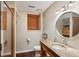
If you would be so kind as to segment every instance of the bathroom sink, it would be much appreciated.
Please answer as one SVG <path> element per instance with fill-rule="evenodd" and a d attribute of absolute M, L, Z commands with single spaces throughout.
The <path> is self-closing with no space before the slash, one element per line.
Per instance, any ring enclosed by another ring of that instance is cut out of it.
<path fill-rule="evenodd" d="M 53 49 L 62 50 L 64 50 L 66 48 L 64 44 L 58 43 L 53 43 L 52 46 Z"/>

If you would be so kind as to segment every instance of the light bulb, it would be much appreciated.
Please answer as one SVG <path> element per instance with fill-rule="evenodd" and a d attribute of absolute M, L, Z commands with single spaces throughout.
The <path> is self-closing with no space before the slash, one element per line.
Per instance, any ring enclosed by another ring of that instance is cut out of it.
<path fill-rule="evenodd" d="M 69 6 L 70 7 L 74 4 L 70 3 Z"/>
<path fill-rule="evenodd" d="M 59 11 L 56 11 L 56 14 L 59 14 Z"/>
<path fill-rule="evenodd" d="M 62 8 L 61 11 L 64 11 L 64 8 Z"/>

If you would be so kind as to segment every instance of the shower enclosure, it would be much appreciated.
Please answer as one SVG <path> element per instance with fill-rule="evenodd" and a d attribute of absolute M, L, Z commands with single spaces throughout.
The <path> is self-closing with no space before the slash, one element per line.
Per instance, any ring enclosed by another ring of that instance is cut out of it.
<path fill-rule="evenodd" d="M 15 45 L 14 42 L 15 44 L 14 35 L 14 9 L 10 7 L 8 3 L 6 2 L 2 2 L 1 0 L 1 43 L 2 45 L 1 56 L 15 56 Z"/>

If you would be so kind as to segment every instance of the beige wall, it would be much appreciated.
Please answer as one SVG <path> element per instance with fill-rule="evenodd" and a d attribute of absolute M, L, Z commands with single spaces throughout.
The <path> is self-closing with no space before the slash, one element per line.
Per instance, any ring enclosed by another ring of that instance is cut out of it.
<path fill-rule="evenodd" d="M 43 24 L 44 29 L 43 27 L 43 32 L 47 33 L 48 34 L 48 38 L 52 39 L 52 40 L 56 39 L 58 41 L 63 43 L 63 40 L 66 40 L 66 44 L 73 47 L 78 48 L 79 44 L 78 41 L 79 43 L 79 38 L 78 40 L 79 36 L 79 35 L 76 36 L 72 38 L 65 38 L 60 36 L 56 31 L 56 25 L 55 25 L 58 17 L 62 14 L 65 13 L 60 11 L 60 13 L 58 14 L 56 14 L 56 10 L 58 10 L 62 8 L 62 6 L 64 6 L 66 2 L 65 1 L 63 2 L 57 2 L 59 1 L 56 2 L 49 7 L 43 14 L 43 18 L 44 22 L 43 20 L 44 26 Z M 70 11 L 71 11 L 75 12 L 79 14 L 79 2 L 75 2 L 74 5 L 70 6 L 72 7 L 68 7 L 70 8 L 64 12 Z"/>
<path fill-rule="evenodd" d="M 19 13 L 16 18 L 17 22 L 16 23 L 16 50 L 20 52 L 26 51 L 25 52 L 34 50 L 34 46 L 41 44 L 40 43 L 40 41 L 42 33 L 42 26 L 40 30 L 27 30 L 27 13 L 17 11 L 19 12 Z M 28 43 L 27 44 L 27 39 L 30 39 L 30 42 Z M 42 20 L 41 18 L 40 21 Z"/>
<path fill-rule="evenodd" d="M 55 37 L 55 27 L 56 19 L 58 15 L 56 15 L 56 10 L 60 10 L 63 5 L 65 5 L 66 2 L 62 2 L 58 1 L 60 2 L 56 2 L 53 4 L 43 13 L 44 19 L 43 23 L 44 23 L 43 29 L 44 30 L 42 31 L 47 33 L 49 38 L 54 39 Z"/>

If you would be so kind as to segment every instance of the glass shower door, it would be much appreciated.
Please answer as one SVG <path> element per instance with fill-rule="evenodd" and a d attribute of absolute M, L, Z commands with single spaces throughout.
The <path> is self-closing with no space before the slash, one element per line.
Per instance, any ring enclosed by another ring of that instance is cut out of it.
<path fill-rule="evenodd" d="M 6 2 L 1 2 L 1 9 L 2 7 L 1 14 L 1 36 L 2 36 L 1 40 L 2 44 L 2 48 L 1 55 L 4 56 L 8 56 L 6 57 L 11 56 L 9 57 L 13 56 L 14 52 L 13 54 L 14 48 L 13 50 L 14 46 L 14 43 L 13 45 L 14 41 L 13 38 L 14 40 L 13 32 L 14 28 L 13 30 L 13 18 L 14 16 L 12 10 L 8 5 Z"/>

